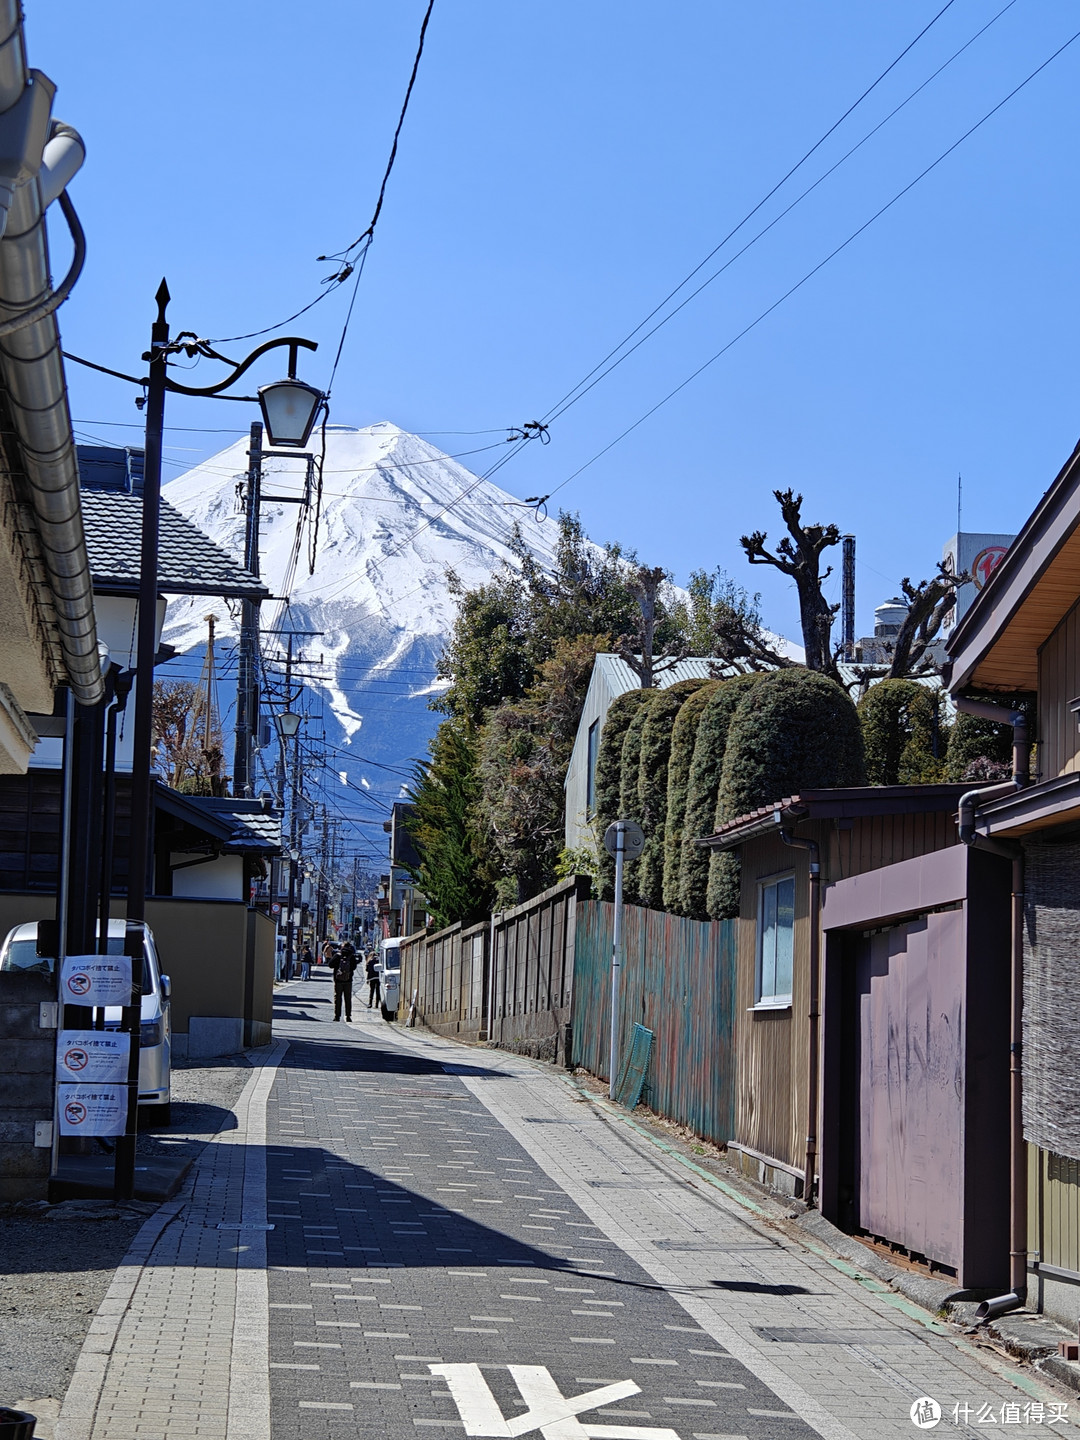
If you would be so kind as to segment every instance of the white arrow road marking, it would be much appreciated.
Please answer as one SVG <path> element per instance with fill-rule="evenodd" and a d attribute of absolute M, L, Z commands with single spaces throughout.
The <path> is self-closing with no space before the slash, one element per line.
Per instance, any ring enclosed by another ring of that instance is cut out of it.
<path fill-rule="evenodd" d="M 546 1440 L 645 1440 L 680 1440 L 676 1432 L 670 1428 L 584 1424 L 576 1418 L 582 1413 L 640 1393 L 640 1386 L 631 1380 L 617 1382 L 574 1397 L 564 1397 L 546 1367 L 517 1365 L 507 1367 L 528 1409 L 524 1414 L 507 1420 L 477 1364 L 429 1364 L 429 1371 L 445 1379 L 469 1436 L 511 1440 L 538 1430 Z"/>

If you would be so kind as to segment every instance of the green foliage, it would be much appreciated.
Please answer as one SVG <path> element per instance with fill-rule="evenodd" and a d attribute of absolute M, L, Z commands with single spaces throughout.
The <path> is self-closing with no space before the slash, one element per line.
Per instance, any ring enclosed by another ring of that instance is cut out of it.
<path fill-rule="evenodd" d="M 642 823 L 641 803 L 639 791 L 640 761 L 646 723 L 662 692 L 654 689 L 642 691 L 645 698 L 632 718 L 623 739 L 620 768 L 619 818 Z M 639 861 L 625 860 L 623 871 L 624 899 L 638 901 L 638 881 Z"/>
<path fill-rule="evenodd" d="M 640 821 L 645 833 L 645 848 L 637 869 L 637 889 L 643 903 L 656 909 L 663 905 L 663 876 L 665 857 L 669 761 L 673 742 L 673 728 L 683 704 L 706 683 L 698 678 L 677 682 L 657 693 L 657 699 L 646 709 L 640 749 L 637 792 Z"/>
<path fill-rule="evenodd" d="M 431 760 L 417 767 L 409 798 L 417 809 L 409 827 L 420 857 L 420 866 L 412 875 L 428 898 L 435 923 L 440 927 L 459 922 L 471 924 L 489 914 L 493 898 L 481 841 L 472 822 L 481 791 L 475 741 L 465 724 L 451 720 L 443 722 L 430 743 Z"/>
<path fill-rule="evenodd" d="M 496 902 L 502 907 L 521 903 L 554 883 L 564 830 L 564 779 L 598 645 L 605 637 L 583 636 L 573 640 L 557 639 L 552 656 L 540 665 L 538 679 L 524 700 L 505 703 L 489 711 L 480 734 L 479 770 L 482 793 L 474 815 L 474 826 L 484 835 L 496 879 Z"/>
<path fill-rule="evenodd" d="M 707 681 L 686 699 L 679 711 L 672 730 L 671 745 L 668 767 L 668 785 L 664 842 L 663 909 L 682 914 L 679 885 L 683 832 L 687 806 L 690 770 L 699 723 L 709 700 L 721 681 Z"/>
<path fill-rule="evenodd" d="M 431 707 L 478 726 L 486 711 L 504 701 L 522 699 L 559 643 L 586 635 L 605 636 L 605 650 L 621 639 L 636 636 L 641 617 L 624 554 L 617 544 L 598 549 L 589 542 L 577 517 L 562 512 L 553 565 L 544 568 L 531 553 L 516 527 L 508 544 L 513 556 L 485 585 L 467 591 L 452 572 L 447 579 L 459 605 L 453 632 L 440 661 L 440 675 L 452 683 Z M 673 627 L 671 617 L 665 614 L 657 628 L 660 639 Z"/>
<path fill-rule="evenodd" d="M 636 713 L 657 692 L 635 689 L 616 697 L 608 709 L 602 726 L 596 773 L 594 831 L 596 838 L 605 898 L 610 898 L 613 876 L 613 863 L 602 846 L 604 834 L 609 824 L 620 817 L 620 795 L 622 768 L 622 749 L 627 730 Z"/>
<path fill-rule="evenodd" d="M 698 919 L 707 918 L 706 899 L 709 869 L 709 851 L 696 846 L 693 841 L 714 832 L 718 792 L 729 728 L 734 713 L 744 696 L 765 678 L 755 673 L 737 676 L 721 682 L 711 694 L 698 721 L 687 783 L 687 796 L 682 831 L 678 889 L 679 913 Z"/>
<path fill-rule="evenodd" d="M 867 782 L 873 785 L 924 784 L 937 782 L 943 777 L 945 749 L 949 731 L 940 724 L 940 695 L 911 680 L 885 679 L 872 685 L 857 707 L 864 740 Z"/>
<path fill-rule="evenodd" d="M 997 779 L 1008 779 L 1012 773 L 1012 727 L 1007 724 L 999 724 L 958 710 L 951 730 L 946 754 L 945 771 L 948 781 L 959 782 L 970 779 L 991 783 Z M 994 694 L 986 694 L 976 697 L 1009 708 L 1021 702 L 1016 697 Z M 1033 716 L 1031 728 L 1034 735 Z"/>
<path fill-rule="evenodd" d="M 591 897 L 596 897 L 600 892 L 602 881 L 598 857 L 594 849 L 589 846 L 563 848 L 559 855 L 555 867 L 555 879 L 560 882 L 576 876 L 582 876 L 588 878 L 591 884 Z"/>
<path fill-rule="evenodd" d="M 805 789 L 865 784 L 865 761 L 862 735 L 855 707 L 841 686 L 822 674 L 795 668 L 769 673 L 743 697 L 730 721 L 715 819 L 718 824 Z M 707 908 L 712 918 L 728 918 L 739 913 L 733 868 L 720 851 L 710 869 Z"/>

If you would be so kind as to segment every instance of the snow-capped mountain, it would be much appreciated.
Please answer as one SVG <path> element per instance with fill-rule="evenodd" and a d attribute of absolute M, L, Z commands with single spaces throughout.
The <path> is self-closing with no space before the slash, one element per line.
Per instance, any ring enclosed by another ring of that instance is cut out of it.
<path fill-rule="evenodd" d="M 436 665 L 453 623 L 455 603 L 447 588 L 446 571 L 451 567 L 468 588 L 484 582 L 510 554 L 507 543 L 515 522 L 540 561 L 552 558 L 556 521 L 539 522 L 532 510 L 423 439 L 385 422 L 359 429 L 328 426 L 317 544 L 313 535 L 314 507 L 308 510 L 296 554 L 298 505 L 269 498 L 303 494 L 306 461 L 268 457 L 264 462 L 260 570 L 271 592 L 289 602 L 269 601 L 262 606 L 262 629 L 322 632 L 317 638 L 295 641 L 296 653 L 322 661 L 297 670 L 324 699 L 328 740 L 344 749 L 351 783 L 393 792 L 400 777 L 364 765 L 364 760 L 399 767 L 422 755 L 439 719 L 427 706 L 438 687 Z M 237 493 L 247 474 L 247 440 L 239 441 L 164 487 L 163 497 L 238 558 L 243 556 L 245 522 Z M 207 615 L 214 612 L 226 649 L 235 643 L 239 620 L 224 602 L 195 598 L 170 602 L 164 639 L 183 653 L 205 649 Z M 268 656 L 283 654 L 286 638 L 264 634 L 263 649 Z M 228 690 L 222 686 L 222 710 L 228 710 Z M 314 542 L 314 571 L 308 564 Z"/>

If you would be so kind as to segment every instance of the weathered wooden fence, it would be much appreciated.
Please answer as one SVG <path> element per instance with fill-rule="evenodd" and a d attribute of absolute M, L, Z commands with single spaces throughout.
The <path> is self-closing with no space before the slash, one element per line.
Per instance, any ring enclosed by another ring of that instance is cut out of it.
<path fill-rule="evenodd" d="M 625 1054 L 635 1022 L 654 1032 L 655 1040 L 642 1100 L 652 1109 L 717 1143 L 727 1143 L 734 1130 L 734 988 L 736 925 L 734 921 L 700 922 L 634 906 L 624 907 L 624 959 L 621 976 L 620 1011 L 621 1051 Z M 589 901 L 578 906 L 574 983 L 572 1063 L 608 1079 L 612 929 L 614 907 L 610 903 Z"/>
<path fill-rule="evenodd" d="M 556 885 L 525 904 L 492 917 L 494 950 L 489 1037 L 499 1046 L 545 1060 L 569 1064 L 569 1031 L 574 980 L 576 938 L 581 907 L 588 904 L 589 881 L 579 876 Z"/>
<path fill-rule="evenodd" d="M 433 934 L 421 932 L 404 940 L 400 948 L 401 963 L 400 1016 L 407 1015 L 415 995 L 419 1020 L 433 1030 L 465 1040 L 478 1041 L 488 1039 L 489 979 L 489 924 L 485 922 L 465 929 L 456 924 Z"/>
<path fill-rule="evenodd" d="M 401 1018 L 406 1016 L 415 994 L 419 1021 L 437 1032 L 472 1041 L 487 1041 L 532 1057 L 580 1067 L 607 1079 L 613 905 L 587 899 L 588 881 L 578 878 L 561 883 L 525 904 L 468 929 L 456 925 L 433 934 L 422 933 L 402 941 Z M 655 1040 L 643 1098 L 652 1109 L 721 1144 L 731 1137 L 734 1118 L 734 1002 L 735 922 L 701 922 L 627 905 L 620 1013 L 622 1045 L 628 1045 L 635 1022 L 654 1032 Z"/>

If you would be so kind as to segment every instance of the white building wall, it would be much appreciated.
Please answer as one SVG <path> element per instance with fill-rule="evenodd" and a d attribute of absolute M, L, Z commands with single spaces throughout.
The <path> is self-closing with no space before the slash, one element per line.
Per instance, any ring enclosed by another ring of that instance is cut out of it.
<path fill-rule="evenodd" d="M 173 895 L 181 898 L 245 900 L 243 856 L 229 855 L 198 865 L 192 865 L 173 871 Z M 172 865 L 180 865 L 195 857 L 183 854 L 173 854 L 171 858 Z"/>

